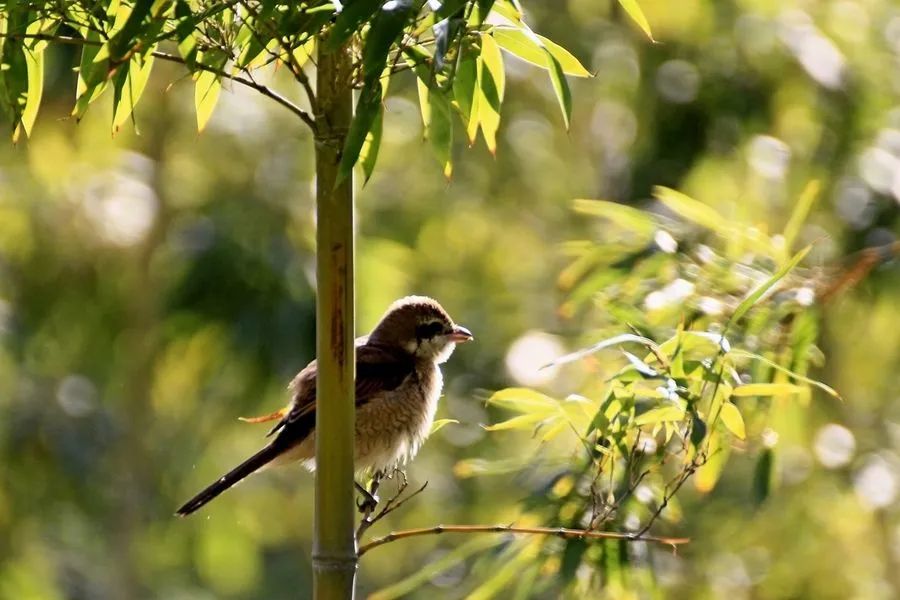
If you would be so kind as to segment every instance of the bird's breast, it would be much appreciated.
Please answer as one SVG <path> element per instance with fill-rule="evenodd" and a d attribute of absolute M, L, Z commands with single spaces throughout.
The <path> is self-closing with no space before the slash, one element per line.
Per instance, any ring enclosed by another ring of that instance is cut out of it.
<path fill-rule="evenodd" d="M 419 368 L 396 389 L 382 394 L 358 409 L 356 417 L 356 465 L 358 469 L 371 467 L 377 469 L 384 469 L 407 462 L 413 458 L 431 431 L 442 387 L 442 374 L 434 364 Z"/>

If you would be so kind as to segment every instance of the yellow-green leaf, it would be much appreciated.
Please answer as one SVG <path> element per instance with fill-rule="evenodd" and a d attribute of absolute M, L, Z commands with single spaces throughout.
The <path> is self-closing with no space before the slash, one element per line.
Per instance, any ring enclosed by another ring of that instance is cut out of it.
<path fill-rule="evenodd" d="M 212 115 L 220 94 L 221 88 L 221 82 L 219 76 L 208 71 L 201 71 L 197 77 L 195 85 L 195 92 L 194 99 L 196 112 L 198 131 L 203 131 Z"/>
<path fill-rule="evenodd" d="M 476 92 L 480 97 L 478 101 L 478 117 L 483 135 L 488 148 L 492 154 L 496 153 L 496 137 L 500 122 L 500 111 L 505 89 L 505 75 L 502 57 L 499 47 L 494 39 L 490 36 L 484 35 L 482 39 L 482 46 L 481 53 L 478 59 L 478 86 Z"/>
<path fill-rule="evenodd" d="M 682 408 L 675 406 L 665 406 L 652 409 L 640 415 L 636 418 L 635 423 L 639 426 L 669 421 L 682 421 L 685 417 L 685 412 Z"/>
<path fill-rule="evenodd" d="M 28 89 L 26 101 L 21 116 L 21 124 L 25 132 L 26 136 L 30 136 L 39 108 L 42 96 L 44 73 L 44 54 L 43 50 L 30 50 L 26 48 L 24 51 L 27 70 Z"/>
<path fill-rule="evenodd" d="M 732 397 L 763 396 L 773 396 L 795 394 L 803 393 L 804 388 L 795 384 L 783 383 L 752 383 L 739 386 L 735 388 L 732 393 Z"/>
<path fill-rule="evenodd" d="M 446 418 L 444 419 L 438 419 L 433 422 L 431 430 L 431 434 L 435 433 L 447 425 L 452 424 L 459 424 L 459 420 Z"/>
<path fill-rule="evenodd" d="M 551 66 L 548 56 L 555 58 L 565 74 L 580 77 L 590 77 L 591 73 L 566 49 L 549 39 L 522 28 L 498 26 L 490 31 L 499 46 L 525 61 L 548 70 Z"/>
<path fill-rule="evenodd" d="M 579 213 L 604 218 L 610 221 L 619 227 L 648 238 L 654 234 L 656 227 L 648 213 L 622 203 L 602 200 L 576 199 L 573 203 L 573 209 Z"/>
<path fill-rule="evenodd" d="M 144 91 L 152 69 L 154 58 L 149 51 L 143 56 L 136 56 L 129 61 L 127 66 L 120 67 L 120 69 L 126 69 L 123 74 L 117 73 L 114 80 L 114 107 L 113 132 L 117 131 L 128 119 L 132 114 L 135 107 Z"/>
<path fill-rule="evenodd" d="M 526 430 L 531 430 L 539 422 L 546 418 L 546 414 L 536 413 L 529 413 L 520 415 L 492 425 L 484 426 L 485 431 L 497 431 L 517 429 Z"/>
<path fill-rule="evenodd" d="M 670 209 L 682 217 L 697 224 L 724 235 L 728 235 L 731 230 L 728 220 L 715 210 L 709 206 L 673 189 L 657 185 L 654 189 L 654 196 Z"/>
<path fill-rule="evenodd" d="M 794 268 L 806 255 L 811 250 L 811 246 L 808 246 L 799 252 L 786 264 L 768 279 L 751 292 L 738 306 L 732 316 L 730 320 L 737 321 L 753 306 L 776 284 Z"/>
<path fill-rule="evenodd" d="M 738 407 L 727 401 L 721 406 L 720 418 L 727 429 L 733 434 L 740 439 L 745 439 L 746 434 L 744 422 Z"/>
<path fill-rule="evenodd" d="M 707 453 L 707 462 L 701 466 L 696 473 L 694 479 L 695 486 L 698 491 L 705 493 L 712 491 L 716 484 L 729 457 L 731 446 L 728 444 L 721 444 L 721 436 L 718 432 L 714 432 L 710 435 Z"/>
<path fill-rule="evenodd" d="M 557 400 L 535 391 L 527 388 L 506 388 L 495 393 L 489 398 L 488 403 L 510 409 L 525 413 L 536 412 L 546 413 L 550 411 L 557 411 L 559 404 Z"/>
<path fill-rule="evenodd" d="M 789 253 L 797 236 L 811 209 L 819 195 L 821 187 L 818 180 L 812 180 L 807 183 L 796 204 L 786 225 L 783 233 L 785 253 Z"/>
<path fill-rule="evenodd" d="M 656 41 L 653 37 L 650 26 L 641 8 L 636 0 L 618 0 L 619 3 L 626 12 L 638 25 L 650 40 L 654 42 Z"/>

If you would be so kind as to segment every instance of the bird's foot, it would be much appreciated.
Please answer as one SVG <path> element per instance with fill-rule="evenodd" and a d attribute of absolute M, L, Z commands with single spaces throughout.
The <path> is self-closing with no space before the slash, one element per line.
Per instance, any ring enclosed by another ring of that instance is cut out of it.
<path fill-rule="evenodd" d="M 380 498 L 374 493 L 378 486 L 373 486 L 372 491 L 368 490 L 357 482 L 355 482 L 356 489 L 362 496 L 361 500 L 357 502 L 358 511 L 362 514 L 367 514 L 373 512 L 377 506 Z"/>

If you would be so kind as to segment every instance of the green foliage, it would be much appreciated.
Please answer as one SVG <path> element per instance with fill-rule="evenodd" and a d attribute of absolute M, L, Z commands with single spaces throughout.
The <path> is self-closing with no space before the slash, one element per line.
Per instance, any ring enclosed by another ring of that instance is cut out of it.
<path fill-rule="evenodd" d="M 182 63 L 195 77 L 195 106 L 198 130 L 204 130 L 216 106 L 223 79 L 231 79 L 276 97 L 314 128 L 315 97 L 304 67 L 317 39 L 323 39 L 322 52 L 332 52 L 348 44 L 357 49 L 352 81 L 340 83 L 359 89 L 355 116 L 341 155 L 339 182 L 360 162 L 366 179 L 372 176 L 381 142 L 386 79 L 398 71 L 413 69 L 419 81 L 424 131 L 447 178 L 452 174 L 453 112 L 460 114 L 471 145 L 480 128 L 490 151 L 494 153 L 506 78 L 499 47 L 548 70 L 567 128 L 571 112 L 571 96 L 564 73 L 582 77 L 590 74 L 572 54 L 553 42 L 532 32 L 523 20 L 518 3 L 508 0 L 496 2 L 454 0 L 443 2 L 360 0 L 343 5 L 323 0 L 295 3 L 210 1 L 197 3 L 145 0 L 127 1 L 59 3 L 47 0 L 2 13 L 4 70 L 4 105 L 17 123 L 13 137 L 31 130 L 40 101 L 43 78 L 43 50 L 61 24 L 79 34 L 64 41 L 82 47 L 74 115 L 80 119 L 111 83 L 113 90 L 113 133 L 133 115 L 157 59 Z M 305 90 L 310 112 L 256 82 L 258 71 L 283 66 Z M 507 23 L 497 26 L 485 21 L 491 14 Z"/>
<path fill-rule="evenodd" d="M 803 249 L 779 268 L 778 240 L 749 234 L 739 252 L 744 264 L 715 254 L 727 250 L 742 226 L 724 221 L 711 207 L 674 190 L 659 188 L 656 198 L 680 217 L 709 231 L 700 255 L 693 255 L 670 222 L 643 211 L 607 202 L 578 199 L 573 209 L 631 236 L 631 245 L 581 243 L 560 283 L 570 290 L 569 311 L 589 311 L 606 308 L 610 289 L 618 289 L 615 301 L 640 304 L 639 297 L 628 298 L 626 289 L 642 296 L 647 315 L 628 313 L 624 324 L 643 334 L 620 334 L 554 360 L 544 369 L 589 364 L 603 351 L 605 362 L 616 359 L 608 351 L 619 348 L 623 365 L 604 381 L 593 381 L 590 368 L 581 390 L 561 399 L 525 388 L 509 388 L 492 394 L 487 403 L 515 415 L 485 428 L 498 435 L 517 430 L 531 433 L 537 454 L 518 463 L 518 468 L 531 471 L 549 451 L 563 454 L 565 467 L 552 469 L 552 491 L 539 491 L 525 502 L 526 516 L 561 526 L 645 532 L 660 518 L 671 525 L 679 520 L 676 495 L 690 478 L 700 493 L 712 493 L 733 454 L 756 448 L 760 453 L 753 491 L 757 502 L 767 498 L 775 450 L 762 434 L 770 425 L 771 400 L 797 402 L 815 387 L 836 395 L 830 388 L 788 368 L 806 363 L 812 346 L 791 343 L 791 323 L 810 308 L 797 301 L 796 290 L 815 285 L 810 273 L 797 270 L 810 248 Z M 579 564 L 590 565 L 592 573 L 582 585 L 599 587 L 622 568 L 623 555 L 611 555 L 608 546 L 593 551 L 548 543 L 536 560 L 557 574 L 563 589 L 574 585 Z M 592 268 L 608 272 L 628 256 L 636 257 L 600 285 L 591 275 Z M 476 471 L 471 464 L 456 472 L 488 474 L 507 471 L 502 458 L 497 467 L 482 463 Z M 776 358 L 769 372 L 756 369 L 756 351 Z M 618 256 L 618 262 L 585 265 L 585 257 Z M 669 270 L 678 274 L 667 285 L 658 278 Z M 768 330 L 780 330 L 775 340 L 758 338 Z M 727 271 L 744 275 L 724 282 Z"/>

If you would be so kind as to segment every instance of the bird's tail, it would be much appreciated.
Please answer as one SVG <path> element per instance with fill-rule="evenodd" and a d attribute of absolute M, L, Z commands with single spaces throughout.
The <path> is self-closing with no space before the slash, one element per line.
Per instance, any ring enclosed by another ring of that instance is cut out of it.
<path fill-rule="evenodd" d="M 281 453 L 282 449 L 277 447 L 273 444 L 269 444 L 258 452 L 217 480 L 188 501 L 176 511 L 176 515 L 184 517 L 196 511 L 228 489 L 273 460 Z"/>

